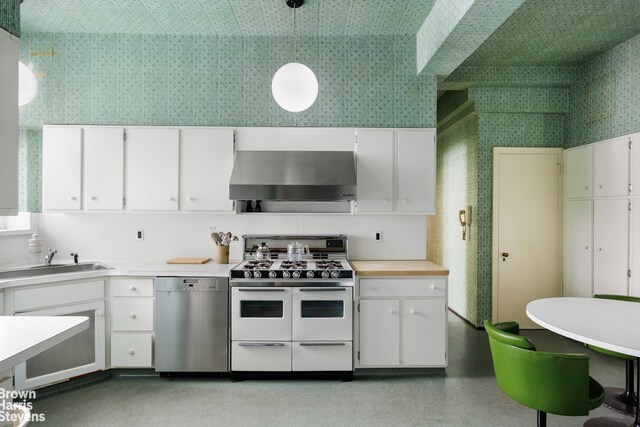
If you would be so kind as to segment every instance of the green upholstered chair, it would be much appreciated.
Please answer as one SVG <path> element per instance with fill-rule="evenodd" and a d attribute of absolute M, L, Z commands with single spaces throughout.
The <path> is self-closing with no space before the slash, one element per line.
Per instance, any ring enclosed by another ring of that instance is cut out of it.
<path fill-rule="evenodd" d="M 589 411 L 601 406 L 604 396 L 603 386 L 589 376 L 589 357 L 584 354 L 566 354 L 535 351 L 535 347 L 527 338 L 498 329 L 486 320 L 484 325 L 489 338 L 495 373 L 498 384 L 502 391 L 516 401 L 537 411 L 537 426 L 546 426 L 546 414 L 550 413 L 559 415 L 576 416 L 588 415 Z"/>
<path fill-rule="evenodd" d="M 635 415 L 635 406 L 636 398 L 634 388 L 634 365 L 635 357 L 590 345 L 586 346 L 595 351 L 620 359 L 625 360 L 626 364 L 625 382 L 626 384 L 624 389 L 616 387 L 605 387 L 605 396 L 603 405 L 620 413 L 633 416 Z M 619 295 L 595 294 L 593 298 L 610 299 L 640 303 L 640 298 L 636 297 Z"/>

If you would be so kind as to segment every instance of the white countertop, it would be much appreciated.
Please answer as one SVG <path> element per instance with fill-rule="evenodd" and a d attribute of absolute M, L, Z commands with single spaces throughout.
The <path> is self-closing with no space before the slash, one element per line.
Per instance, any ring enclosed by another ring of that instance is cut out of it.
<path fill-rule="evenodd" d="M 167 264 L 166 261 L 157 261 L 129 269 L 127 275 L 163 276 L 205 277 L 229 277 L 229 271 L 241 261 L 231 261 L 227 264 L 218 264 L 213 261 L 203 264 Z"/>
<path fill-rule="evenodd" d="M 82 316 L 0 316 L 0 373 L 9 369 L 61 342 L 89 327 L 89 318 Z"/>

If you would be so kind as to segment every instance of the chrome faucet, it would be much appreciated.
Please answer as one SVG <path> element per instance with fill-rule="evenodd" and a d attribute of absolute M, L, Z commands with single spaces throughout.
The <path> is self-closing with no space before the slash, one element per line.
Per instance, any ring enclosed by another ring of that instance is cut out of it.
<path fill-rule="evenodd" d="M 50 266 L 53 258 L 57 252 L 57 250 L 53 250 L 50 248 L 48 248 L 47 251 L 46 255 L 44 257 L 45 264 L 48 266 Z"/>

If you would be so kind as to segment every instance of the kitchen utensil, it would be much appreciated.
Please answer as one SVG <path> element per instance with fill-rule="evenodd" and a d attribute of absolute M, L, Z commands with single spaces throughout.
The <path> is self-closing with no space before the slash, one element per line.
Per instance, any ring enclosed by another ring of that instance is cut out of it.
<path fill-rule="evenodd" d="M 219 245 L 220 243 L 220 238 L 218 233 L 214 231 L 214 232 L 211 233 L 211 237 L 213 241 L 214 241 L 216 245 Z"/>
<path fill-rule="evenodd" d="M 173 258 L 166 261 L 167 264 L 204 264 L 209 262 L 210 258 L 206 257 L 208 258 Z"/>
<path fill-rule="evenodd" d="M 287 247 L 287 255 L 289 261 L 302 261 L 305 256 L 310 254 L 310 251 L 308 245 L 304 245 L 298 242 L 291 242 Z"/>

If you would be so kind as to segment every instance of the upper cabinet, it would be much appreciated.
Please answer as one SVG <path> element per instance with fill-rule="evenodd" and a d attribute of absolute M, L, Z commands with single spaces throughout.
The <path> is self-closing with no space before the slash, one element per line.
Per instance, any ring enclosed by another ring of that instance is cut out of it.
<path fill-rule="evenodd" d="M 83 165 L 84 183 L 83 200 L 85 209 L 92 210 L 123 210 L 124 190 L 124 128 L 109 127 L 107 128 L 85 128 L 84 133 L 84 160 Z"/>
<path fill-rule="evenodd" d="M 629 192 L 630 179 L 629 170 L 630 137 L 625 136 L 594 144 L 594 161 L 593 165 L 594 187 L 594 197 L 621 196 L 627 196 Z"/>
<path fill-rule="evenodd" d="M 632 185 L 632 196 L 640 196 L 640 133 L 637 133 L 632 136 L 631 163 Z"/>
<path fill-rule="evenodd" d="M 436 150 L 435 141 L 435 131 L 430 129 L 384 130 L 366 129 L 357 131 L 357 181 L 358 185 L 356 213 L 407 213 L 422 214 L 435 213 Z"/>
<path fill-rule="evenodd" d="M 234 145 L 234 136 L 233 129 L 193 128 L 185 128 L 180 130 L 180 168 L 181 172 L 180 183 L 180 206 L 182 210 L 203 211 L 233 211 L 233 203 L 229 198 L 229 182 L 233 165 Z"/>
<path fill-rule="evenodd" d="M 43 131 L 43 193 L 42 202 L 44 210 L 78 210 L 82 208 L 81 195 L 82 129 L 78 127 L 52 126 L 44 126 Z"/>
<path fill-rule="evenodd" d="M 17 39 L 0 29 L 0 166 L 0 211 L 0 215 L 17 215 L 18 203 L 18 71 L 19 43 Z"/>
<path fill-rule="evenodd" d="M 134 128 L 127 131 L 126 151 L 127 163 L 127 197 L 127 208 L 131 210 L 161 210 L 165 211 L 178 210 L 179 182 L 179 130 L 170 128 Z"/>
<path fill-rule="evenodd" d="M 587 145 L 576 148 L 565 150 L 564 154 L 565 174 L 565 194 L 567 198 L 588 198 L 593 196 L 593 175 L 592 171 L 593 159 L 593 145 Z"/>

